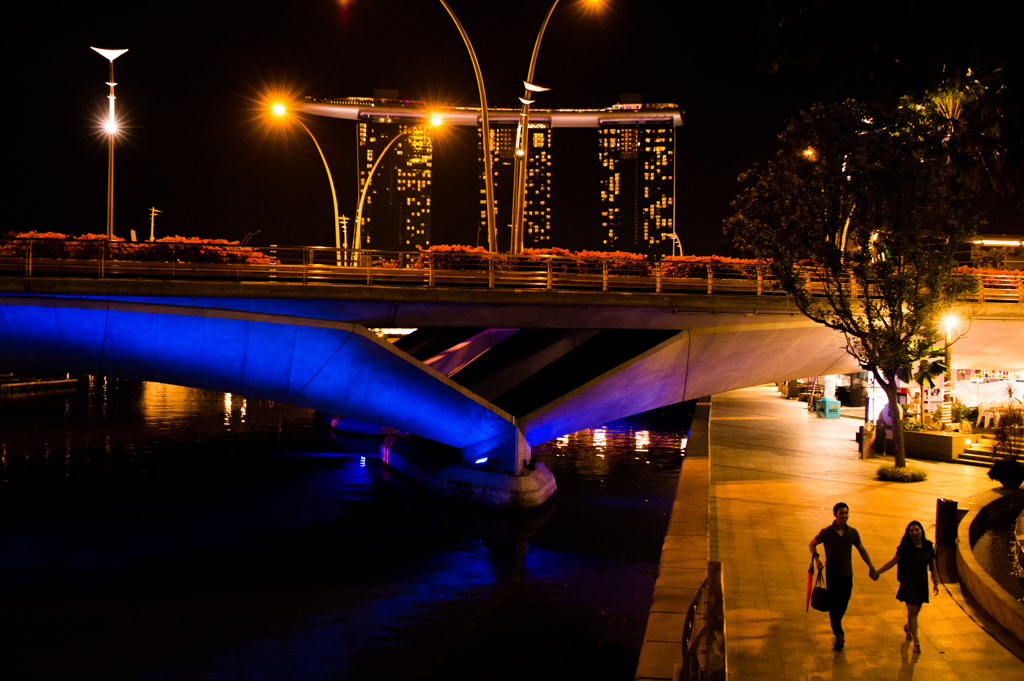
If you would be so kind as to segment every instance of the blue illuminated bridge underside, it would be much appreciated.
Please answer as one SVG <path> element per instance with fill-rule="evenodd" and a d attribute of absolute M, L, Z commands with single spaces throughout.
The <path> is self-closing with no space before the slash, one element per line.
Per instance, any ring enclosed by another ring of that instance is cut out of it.
<path fill-rule="evenodd" d="M 859 370 L 839 335 L 802 317 L 787 298 L 741 295 L 591 293 L 296 285 L 5 279 L 0 299 L 0 370 L 57 371 L 156 381 L 273 400 L 332 413 L 354 429 L 387 428 L 422 436 L 462 450 L 464 463 L 489 458 L 498 469 L 517 474 L 529 456 L 529 448 L 566 434 L 643 411 L 731 389 L 792 378 Z M 955 367 L 1024 369 L 1024 306 L 1017 304 L 975 305 L 971 331 L 956 345 Z M 392 344 L 367 329 L 382 327 L 414 328 L 418 331 Z"/>

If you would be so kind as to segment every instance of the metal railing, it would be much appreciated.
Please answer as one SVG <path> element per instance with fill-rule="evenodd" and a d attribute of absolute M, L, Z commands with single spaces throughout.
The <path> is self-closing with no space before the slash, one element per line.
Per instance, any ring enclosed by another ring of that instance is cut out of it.
<path fill-rule="evenodd" d="M 707 578 L 698 590 L 690 604 L 684 623 L 682 639 L 683 662 L 678 677 L 680 681 L 726 681 L 727 659 L 725 641 L 724 592 L 722 566 L 720 562 L 710 561 L 708 565 Z"/>
<path fill-rule="evenodd" d="M 325 247 L 255 247 L 189 242 L 108 242 L 104 240 L 0 239 L 0 273 L 33 277 L 79 277 L 289 283 L 308 285 L 336 285 L 497 288 L 578 291 L 783 295 L 766 264 L 720 258 L 682 260 L 669 258 L 654 263 L 633 257 L 584 257 L 530 254 L 526 255 L 432 251 L 339 250 Z M 1024 275 L 992 272 L 964 274 L 978 278 L 979 290 L 967 298 L 972 301 L 1024 303 Z M 811 293 L 822 293 L 825 289 L 808 268 Z"/>

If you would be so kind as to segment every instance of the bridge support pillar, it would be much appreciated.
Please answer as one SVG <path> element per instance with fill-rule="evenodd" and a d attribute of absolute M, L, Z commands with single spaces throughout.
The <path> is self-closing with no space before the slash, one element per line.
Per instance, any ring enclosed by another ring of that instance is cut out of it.
<path fill-rule="evenodd" d="M 462 449 L 462 462 L 464 466 L 475 467 L 487 465 L 490 469 L 505 473 L 518 474 L 532 457 L 531 449 L 522 431 L 517 426 L 512 426 L 500 435 Z"/>

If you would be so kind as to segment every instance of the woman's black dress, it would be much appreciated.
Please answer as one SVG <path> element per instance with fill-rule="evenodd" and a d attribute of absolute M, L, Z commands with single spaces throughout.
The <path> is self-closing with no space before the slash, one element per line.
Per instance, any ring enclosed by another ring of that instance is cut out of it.
<path fill-rule="evenodd" d="M 907 546 L 901 545 L 897 550 L 900 559 L 897 565 L 897 578 L 900 584 L 896 598 L 908 604 L 917 605 L 929 602 L 928 573 L 928 568 L 935 555 L 932 542 L 924 540 L 920 548 L 916 547 L 911 544 Z"/>

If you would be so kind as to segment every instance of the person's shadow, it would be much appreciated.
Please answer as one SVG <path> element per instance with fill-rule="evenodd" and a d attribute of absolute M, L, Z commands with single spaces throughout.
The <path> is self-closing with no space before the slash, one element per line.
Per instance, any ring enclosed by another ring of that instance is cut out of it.
<path fill-rule="evenodd" d="M 912 653 L 912 642 L 906 640 L 901 647 L 901 666 L 897 681 L 908 681 L 912 680 L 914 668 L 919 657 L 920 653 Z"/>

